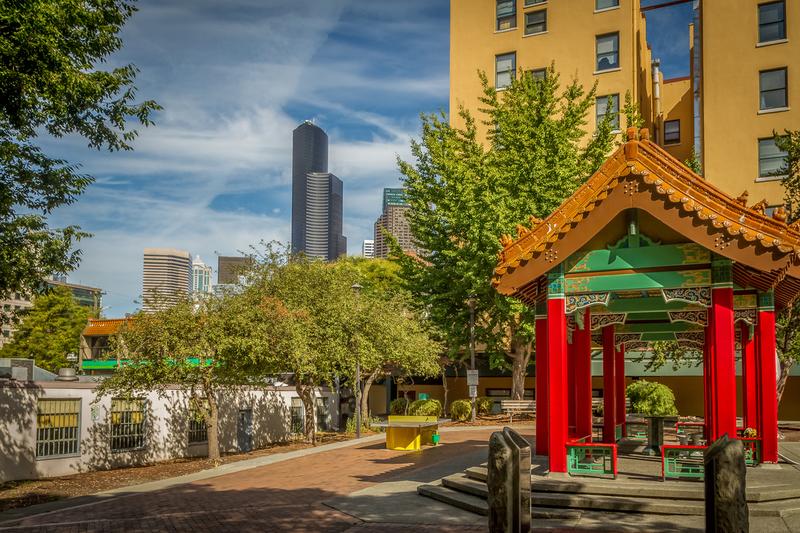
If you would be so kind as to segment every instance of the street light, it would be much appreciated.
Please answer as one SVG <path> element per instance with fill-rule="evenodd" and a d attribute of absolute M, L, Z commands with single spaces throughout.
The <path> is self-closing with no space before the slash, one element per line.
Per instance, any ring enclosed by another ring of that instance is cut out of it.
<path fill-rule="evenodd" d="M 356 354 L 356 366 L 355 385 L 354 389 L 356 408 L 355 416 L 356 428 L 356 437 L 358 440 L 361 436 L 361 406 L 360 383 L 360 359 L 357 348 L 353 342 L 353 347 Z M 359 283 L 355 283 L 350 287 L 357 299 L 359 297 L 362 287 Z M 355 340 L 355 335 L 353 335 L 353 341 Z"/>
<path fill-rule="evenodd" d="M 475 311 L 477 295 L 473 293 L 468 296 L 467 304 L 470 311 L 470 322 L 469 326 L 470 338 L 470 369 L 475 372 L 475 334 L 474 329 Z M 476 420 L 476 403 L 477 389 L 476 394 L 471 396 L 471 420 L 474 424 Z"/>

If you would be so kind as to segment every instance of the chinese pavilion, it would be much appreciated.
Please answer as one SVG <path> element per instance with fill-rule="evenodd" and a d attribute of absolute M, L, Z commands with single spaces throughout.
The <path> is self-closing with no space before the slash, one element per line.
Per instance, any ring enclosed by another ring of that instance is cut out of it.
<path fill-rule="evenodd" d="M 766 201 L 747 207 L 747 193 L 734 199 L 699 177 L 650 140 L 647 130 L 628 129 L 627 140 L 594 175 L 545 220 L 530 218 L 530 227 L 518 226 L 516 239 L 505 236 L 492 283 L 500 293 L 516 297 L 536 309 L 536 453 L 549 456 L 550 471 L 566 472 L 566 446 L 570 439 L 592 435 L 591 356 L 593 346 L 602 347 L 603 367 L 604 441 L 614 442 L 617 426 L 625 423 L 624 352 L 646 350 L 650 341 L 672 340 L 703 355 L 705 433 L 710 442 L 725 434 L 735 437 L 737 429 L 736 358 L 740 350 L 742 377 L 741 397 L 743 425 L 757 430 L 764 462 L 777 462 L 777 424 L 775 311 L 790 304 L 800 293 L 800 230 L 785 223 L 786 211 L 779 207 L 769 216 L 765 215 Z"/>

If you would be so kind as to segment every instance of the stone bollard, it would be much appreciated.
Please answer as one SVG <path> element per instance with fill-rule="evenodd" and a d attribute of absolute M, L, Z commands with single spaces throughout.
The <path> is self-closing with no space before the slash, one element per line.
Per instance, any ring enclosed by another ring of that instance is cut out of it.
<path fill-rule="evenodd" d="M 531 529 L 530 461 L 531 455 L 530 444 L 516 432 L 508 427 L 501 432 L 495 432 L 491 435 L 489 443 L 488 474 L 487 478 L 489 517 L 489 531 L 493 533 L 528 533 Z"/>
<path fill-rule="evenodd" d="M 713 533 L 747 533 L 749 529 L 749 515 L 746 498 L 746 467 L 744 459 L 744 449 L 741 441 L 729 439 L 726 433 L 706 449 L 704 456 L 705 500 L 706 531 Z"/>

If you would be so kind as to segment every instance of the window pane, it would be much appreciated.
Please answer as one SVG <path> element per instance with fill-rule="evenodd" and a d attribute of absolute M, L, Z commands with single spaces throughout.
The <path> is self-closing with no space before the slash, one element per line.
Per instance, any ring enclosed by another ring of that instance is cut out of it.
<path fill-rule="evenodd" d="M 787 106 L 786 83 L 786 69 L 777 69 L 779 70 L 766 71 L 760 72 L 760 110 L 785 107 Z"/>
<path fill-rule="evenodd" d="M 524 5 L 526 7 L 544 3 L 548 0 L 525 0 Z"/>
<path fill-rule="evenodd" d="M 618 93 L 613 95 L 607 95 L 596 97 L 596 124 L 598 127 L 605 117 L 610 99 L 611 110 L 612 115 L 611 121 L 612 128 L 616 130 L 619 129 L 619 97 Z"/>
<path fill-rule="evenodd" d="M 496 79 L 495 88 L 503 88 L 509 86 L 514 77 L 516 67 L 515 64 L 515 53 L 496 56 Z"/>
<path fill-rule="evenodd" d="M 497 16 L 498 18 L 510 15 L 515 13 L 515 0 L 497 0 Z"/>
<path fill-rule="evenodd" d="M 759 140 L 759 177 L 763 178 L 780 176 L 785 173 L 788 153 L 779 149 L 775 143 L 773 138 Z"/>
<path fill-rule="evenodd" d="M 611 34 L 613 35 L 599 36 L 596 39 L 597 61 L 597 70 L 605 70 L 619 67 L 618 66 L 618 49 L 619 47 L 618 34 Z"/>
<path fill-rule="evenodd" d="M 665 122 L 664 127 L 664 143 L 680 143 L 680 120 L 671 120 Z"/>
<path fill-rule="evenodd" d="M 546 9 L 525 14 L 526 23 L 525 30 L 525 34 L 531 34 L 544 32 L 547 30 L 546 21 Z"/>
<path fill-rule="evenodd" d="M 596 3 L 595 9 L 598 10 L 606 9 L 619 6 L 619 0 L 596 0 L 595 5 Z"/>
<path fill-rule="evenodd" d="M 79 450 L 79 428 L 80 400 L 76 399 L 59 400 L 55 399 L 45 399 L 37 401 L 36 456 L 41 457 L 69 455 L 76 455 Z"/>
<path fill-rule="evenodd" d="M 535 69 L 530 71 L 531 76 L 535 79 L 539 79 L 539 80 L 547 78 L 546 77 L 547 69 L 543 68 L 541 69 Z"/>

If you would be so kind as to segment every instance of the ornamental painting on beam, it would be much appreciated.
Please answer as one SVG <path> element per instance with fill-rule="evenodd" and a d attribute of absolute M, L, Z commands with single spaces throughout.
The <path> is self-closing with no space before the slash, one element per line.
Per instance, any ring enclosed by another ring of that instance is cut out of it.
<path fill-rule="evenodd" d="M 618 346 L 625 344 L 627 348 L 629 343 L 641 341 L 642 333 L 620 333 L 615 336 L 615 345 Z"/>
<path fill-rule="evenodd" d="M 598 304 L 607 306 L 610 298 L 610 292 L 596 292 L 598 293 L 575 294 L 576 295 L 568 294 L 566 297 L 566 313 L 569 314 L 583 308 Z"/>
<path fill-rule="evenodd" d="M 679 288 L 666 288 L 660 289 L 665 302 L 676 301 L 680 301 L 699 304 L 709 307 L 711 304 L 711 291 L 709 287 L 683 287 Z"/>
<path fill-rule="evenodd" d="M 626 319 L 627 313 L 598 313 L 596 314 L 592 314 L 590 318 L 590 329 L 595 330 L 600 329 L 606 326 L 614 324 L 624 324 Z"/>
<path fill-rule="evenodd" d="M 757 311 L 754 307 L 750 309 L 734 309 L 734 322 L 742 321 L 750 325 L 756 325 L 757 321 Z"/>
<path fill-rule="evenodd" d="M 708 323 L 706 310 L 691 310 L 689 311 L 672 311 L 668 312 L 670 322 L 686 322 L 706 326 Z"/>

